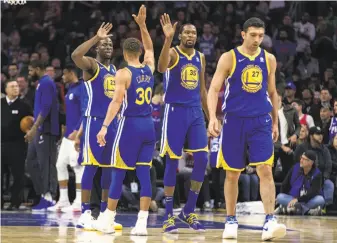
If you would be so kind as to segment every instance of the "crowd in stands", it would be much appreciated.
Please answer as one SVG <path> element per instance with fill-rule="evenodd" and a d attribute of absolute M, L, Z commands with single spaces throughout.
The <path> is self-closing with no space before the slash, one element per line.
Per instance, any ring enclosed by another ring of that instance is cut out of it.
<path fill-rule="evenodd" d="M 274 168 L 274 180 L 279 183 L 277 199 L 277 213 L 319 214 L 337 206 L 337 114 L 337 45 L 337 4 L 333 2 L 303 2 L 297 3 L 281 1 L 238 2 L 194 2 L 186 1 L 166 2 L 155 1 L 146 3 L 149 11 L 147 22 L 148 28 L 153 41 L 156 61 L 158 59 L 164 39 L 159 20 L 161 14 L 168 13 L 179 26 L 185 23 L 193 23 L 198 31 L 198 40 L 196 48 L 205 54 L 207 63 L 206 74 L 207 88 L 211 81 L 220 55 L 241 44 L 242 40 L 241 34 L 243 22 L 250 17 L 259 17 L 266 22 L 266 33 L 261 47 L 275 55 L 277 61 L 276 82 L 279 95 L 279 140 L 275 143 Z M 131 15 L 137 12 L 140 2 L 75 1 L 77 2 L 46 1 L 44 2 L 29 2 L 25 5 L 10 6 L 2 2 L 1 63 L 1 97 L 5 97 L 5 81 L 16 80 L 19 86 L 21 99 L 32 108 L 34 107 L 35 80 L 28 76 L 28 66 L 31 61 L 41 59 L 48 67 L 45 72 L 57 83 L 60 108 L 60 116 L 64 115 L 64 97 L 68 88 L 62 82 L 62 68 L 71 62 L 71 53 L 79 44 L 92 37 L 102 22 L 113 22 L 112 37 L 114 47 L 112 63 L 118 68 L 123 66 L 122 43 L 128 37 L 140 38 L 140 32 Z M 212 153 L 218 145 L 214 139 L 210 140 L 210 164 L 205 175 L 205 180 L 199 196 L 198 205 L 203 210 L 224 208 L 223 185 L 225 173 L 211 163 Z M 185 153 L 179 164 L 179 170 L 175 198 L 175 208 L 185 201 L 189 186 L 189 177 L 194 163 L 192 154 Z M 239 201 L 244 202 L 260 200 L 259 191 L 259 181 L 254 167 L 247 167 L 240 177 L 240 188 Z M 153 183 L 153 198 L 150 209 L 156 211 L 164 205 L 162 183 L 165 160 L 155 153 L 151 179 Z M 122 207 L 130 209 L 137 208 L 139 198 L 132 190 L 130 183 L 136 181 L 135 176 L 130 172 L 124 181 Z M 157 103 L 162 104 L 163 94 L 161 86 L 163 76 L 155 71 Z M 8 176 L 2 177 L 4 192 L 9 193 Z M 2 172 L 10 176 L 9 166 L 2 159 Z M 218 116 L 221 120 L 221 104 L 223 97 L 222 91 L 219 98 Z M 162 114 L 154 112 L 154 119 L 160 122 Z M 176 34 L 173 45 L 180 43 Z M 94 49 L 88 54 L 94 56 Z"/>

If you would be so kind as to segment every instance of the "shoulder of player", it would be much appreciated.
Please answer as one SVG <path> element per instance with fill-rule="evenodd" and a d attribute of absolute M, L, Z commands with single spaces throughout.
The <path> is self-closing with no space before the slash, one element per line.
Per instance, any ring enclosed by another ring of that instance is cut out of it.
<path fill-rule="evenodd" d="M 228 51 L 224 53 L 220 56 L 219 62 L 220 62 L 224 65 L 228 66 L 232 65 L 234 61 L 233 54 L 233 50 L 229 50 L 231 51 Z"/>
<path fill-rule="evenodd" d="M 125 68 L 120 69 L 116 72 L 116 76 L 118 76 L 120 78 L 127 78 L 132 76 L 132 71 L 127 67 L 123 67 Z"/>
<path fill-rule="evenodd" d="M 267 59 L 268 57 L 268 60 L 271 64 L 272 62 L 276 63 L 276 59 L 274 55 L 265 50 L 264 50 L 266 57 Z"/>

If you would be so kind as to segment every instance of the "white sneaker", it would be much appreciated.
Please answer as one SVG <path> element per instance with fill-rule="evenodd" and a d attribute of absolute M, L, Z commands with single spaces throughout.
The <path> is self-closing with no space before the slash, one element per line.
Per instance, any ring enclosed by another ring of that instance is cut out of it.
<path fill-rule="evenodd" d="M 271 219 L 267 220 L 266 221 L 263 227 L 262 238 L 263 241 L 271 240 L 285 237 L 286 233 L 286 226 L 283 224 L 281 224 L 277 223 L 276 217 L 273 216 Z"/>
<path fill-rule="evenodd" d="M 223 232 L 222 238 L 225 239 L 237 239 L 238 229 L 238 220 L 237 222 L 236 217 L 234 217 L 230 216 L 232 217 L 227 217 L 225 225 L 225 228 Z"/>
<path fill-rule="evenodd" d="M 87 230 L 94 230 L 94 228 L 92 226 L 95 220 L 92 216 L 91 214 L 91 210 L 87 210 L 82 214 L 81 214 L 80 218 L 79 218 L 77 223 L 76 228 L 81 228 Z"/>
<path fill-rule="evenodd" d="M 135 226 L 131 231 L 131 235 L 138 236 L 146 236 L 148 235 L 147 228 L 148 211 L 140 211 L 138 214 L 138 218 Z"/>
<path fill-rule="evenodd" d="M 70 206 L 70 202 L 68 201 L 58 201 L 55 205 L 47 208 L 47 211 L 52 212 L 59 212 L 63 209 L 62 208 L 68 207 Z"/>
<path fill-rule="evenodd" d="M 115 229 L 114 226 L 115 222 L 116 211 L 105 210 L 105 212 L 100 214 L 96 221 L 94 222 L 93 227 L 98 231 L 109 234 L 113 234 L 115 233 Z"/>
<path fill-rule="evenodd" d="M 77 212 L 81 212 L 81 203 L 77 202 L 73 202 L 73 203 L 71 206 L 70 203 L 68 207 L 61 208 L 61 212 L 66 213 Z"/>

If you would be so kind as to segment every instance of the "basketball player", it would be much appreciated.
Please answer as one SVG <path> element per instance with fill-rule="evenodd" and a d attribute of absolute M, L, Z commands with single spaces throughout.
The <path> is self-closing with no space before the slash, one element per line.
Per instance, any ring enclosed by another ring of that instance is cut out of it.
<path fill-rule="evenodd" d="M 173 216 L 173 197 L 176 181 L 176 173 L 178 166 L 178 161 L 182 156 L 182 149 L 186 140 L 189 148 L 185 152 L 192 152 L 195 160 L 193 171 L 191 177 L 191 185 L 186 205 L 178 217 L 181 221 L 189 225 L 189 227 L 197 231 L 205 231 L 204 226 L 198 221 L 198 217 L 194 212 L 198 195 L 202 185 L 208 159 L 208 143 L 206 127 L 202 106 L 208 118 L 207 103 L 207 96 L 204 77 L 205 71 L 205 56 L 200 52 L 194 49 L 197 38 L 197 31 L 195 26 L 191 24 L 186 24 L 181 26 L 178 37 L 180 41 L 180 45 L 170 48 L 175 32 L 177 22 L 172 26 L 169 15 L 165 14 L 161 17 L 161 23 L 165 37 L 165 41 L 159 58 L 158 67 L 159 72 L 165 72 L 164 78 L 165 96 L 165 109 L 162 130 L 161 150 L 160 154 L 162 157 L 166 155 L 166 165 L 164 177 L 164 188 L 166 199 L 166 211 L 162 230 L 166 233 L 174 233 L 178 232 L 175 222 L 176 217 Z"/>
<path fill-rule="evenodd" d="M 81 184 L 82 188 L 82 214 L 76 227 L 91 230 L 93 218 L 90 209 L 90 194 L 93 183 L 93 179 L 98 167 L 102 167 L 102 173 L 101 182 L 102 192 L 101 213 L 105 210 L 107 204 L 108 190 L 111 179 L 111 169 L 109 164 L 111 155 L 111 146 L 101 147 L 97 144 L 96 136 L 103 123 L 106 111 L 113 96 L 115 88 L 115 80 L 116 68 L 110 63 L 113 47 L 109 32 L 112 28 L 112 24 L 108 23 L 103 23 L 94 37 L 77 47 L 72 54 L 72 58 L 75 63 L 83 72 L 84 83 L 88 98 L 88 103 L 81 126 L 76 136 L 75 143 L 77 147 L 83 132 L 85 137 L 81 139 L 81 156 L 83 159 L 82 165 L 85 166 Z M 115 135 L 115 130 L 117 127 L 117 119 L 115 119 L 109 129 L 108 134 L 109 134 L 108 141 L 112 143 Z M 96 59 L 84 55 L 96 44 Z M 120 224 L 114 226 L 120 228 Z"/>
<path fill-rule="evenodd" d="M 135 21 L 139 26 L 144 48 L 144 60 L 143 65 L 139 60 L 141 53 L 142 55 L 141 43 L 138 39 L 132 38 L 126 39 L 123 44 L 123 51 L 124 59 L 128 65 L 124 68 L 118 71 L 116 75 L 116 89 L 113 100 L 110 104 L 108 111 L 100 132 L 97 135 L 97 140 L 101 146 L 107 146 L 105 138 L 109 126 L 111 122 L 116 116 L 122 105 L 121 119 L 119 122 L 117 135 L 113 145 L 113 150 L 111 160 L 112 168 L 112 181 L 109 193 L 108 206 L 102 217 L 98 220 L 94 227 L 98 230 L 107 233 L 114 233 L 113 227 L 115 219 L 117 206 L 122 190 L 123 181 L 127 170 L 132 170 L 136 169 L 136 173 L 141 186 L 140 193 L 140 210 L 135 227 L 131 231 L 131 235 L 147 235 L 147 221 L 152 191 L 150 177 L 150 170 L 152 163 L 152 156 L 155 144 L 155 137 L 154 124 L 151 115 L 152 110 L 151 105 L 151 100 L 154 81 L 153 73 L 155 69 L 154 58 L 153 44 L 145 23 L 146 17 L 146 7 L 142 5 L 137 16 L 133 15 Z"/>
<path fill-rule="evenodd" d="M 235 210 L 238 193 L 238 180 L 241 172 L 246 167 L 245 162 L 246 149 L 248 148 L 250 158 L 250 165 L 256 166 L 257 173 L 260 179 L 260 191 L 266 215 L 262 236 L 262 240 L 269 240 L 284 237 L 286 233 L 286 227 L 282 224 L 278 224 L 273 214 L 275 203 L 275 187 L 272 172 L 272 167 L 274 158 L 273 147 L 273 140 L 277 142 L 278 134 L 278 97 L 275 86 L 275 76 L 276 62 L 275 57 L 259 47 L 263 39 L 265 31 L 264 22 L 257 18 L 250 18 L 244 23 L 242 32 L 243 44 L 232 50 L 223 54 L 219 60 L 208 94 L 208 105 L 210 117 L 209 133 L 216 138 L 220 133 L 219 126 L 216 116 L 216 110 L 219 92 L 225 79 L 225 96 L 222 108 L 224 115 L 223 127 L 220 139 L 220 147 L 217 159 L 217 167 L 222 167 L 226 170 L 225 189 L 225 196 L 227 215 L 223 238 L 237 238 L 238 223 L 235 214 Z"/>
<path fill-rule="evenodd" d="M 69 85 L 68 93 L 65 97 L 66 113 L 66 130 L 59 150 L 58 159 L 56 165 L 60 191 L 60 195 L 59 200 L 56 205 L 48 208 L 47 211 L 61 211 L 65 208 L 69 208 L 72 212 L 77 212 L 81 211 L 81 183 L 84 167 L 77 163 L 78 157 L 78 153 L 75 149 L 74 144 L 74 140 L 76 136 L 77 130 L 81 121 L 81 94 L 83 82 L 78 79 L 76 72 L 75 67 L 71 65 L 67 65 L 64 69 L 62 78 L 64 83 Z M 74 203 L 70 206 L 68 195 L 68 182 L 69 176 L 67 166 L 69 165 L 73 168 L 76 178 L 76 197 Z"/>

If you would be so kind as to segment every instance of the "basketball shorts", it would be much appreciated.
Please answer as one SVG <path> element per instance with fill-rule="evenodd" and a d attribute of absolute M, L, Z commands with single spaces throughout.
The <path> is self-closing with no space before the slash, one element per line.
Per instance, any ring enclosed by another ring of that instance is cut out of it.
<path fill-rule="evenodd" d="M 119 122 L 115 140 L 112 147 L 111 166 L 116 168 L 128 170 L 134 170 L 137 165 L 145 165 L 152 166 L 152 159 L 156 141 L 155 134 L 154 124 L 151 116 L 147 116 L 145 117 L 122 117 Z"/>
<path fill-rule="evenodd" d="M 257 117 L 249 117 L 243 118 L 228 114 L 225 114 L 224 118 L 224 122 L 220 139 L 220 147 L 217 158 L 217 167 L 223 167 L 224 170 L 243 171 L 246 166 L 246 162 L 247 148 L 250 163 L 248 165 L 254 166 L 264 164 L 273 165 L 274 156 L 272 136 L 272 117 L 268 114 Z"/>
<path fill-rule="evenodd" d="M 106 141 L 106 145 L 101 147 L 100 146 L 97 141 L 97 135 L 101 129 L 105 118 L 91 117 L 84 117 L 83 120 L 83 136 L 82 134 L 80 149 L 81 147 L 80 160 L 79 160 L 81 165 L 93 165 L 101 167 L 111 167 L 110 162 L 113 141 L 114 141 L 116 133 L 117 119 L 114 119 L 110 126 L 108 128 L 107 133 L 105 137 Z"/>
<path fill-rule="evenodd" d="M 79 164 L 77 162 L 78 160 L 79 154 L 75 149 L 74 145 L 74 141 L 67 139 L 69 138 L 63 137 L 62 140 L 59 150 L 58 155 L 57 164 L 62 165 L 69 165 L 72 167 L 73 167 Z"/>
<path fill-rule="evenodd" d="M 182 158 L 182 151 L 185 144 L 186 146 L 184 150 L 187 152 L 196 152 L 203 151 L 208 152 L 208 143 L 206 127 L 205 121 L 202 109 L 201 107 L 189 107 L 181 106 L 173 104 L 166 104 L 165 107 L 163 123 L 162 128 L 162 134 L 160 156 L 164 157 L 166 153 L 172 159 L 178 159 Z"/>

